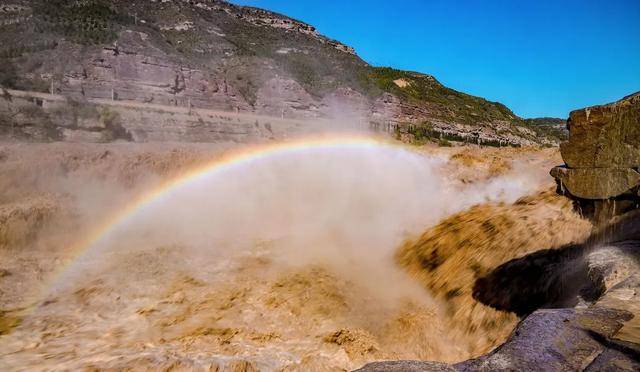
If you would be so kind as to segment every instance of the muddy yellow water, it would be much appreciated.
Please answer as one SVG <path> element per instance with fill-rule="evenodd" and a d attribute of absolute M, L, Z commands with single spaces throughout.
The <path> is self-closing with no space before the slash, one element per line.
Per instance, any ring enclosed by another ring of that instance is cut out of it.
<path fill-rule="evenodd" d="M 437 188 L 447 189 L 445 203 L 439 203 L 400 183 L 382 184 L 386 173 L 370 172 L 368 182 L 354 181 L 359 197 L 354 201 L 351 187 L 347 189 L 351 204 L 335 218 L 330 212 L 345 203 L 342 197 L 326 211 L 322 205 L 335 201 L 322 191 L 343 192 L 345 188 L 309 187 L 319 201 L 312 208 L 324 217 L 321 230 L 298 222 L 292 224 L 306 234 L 219 242 L 226 247 L 223 254 L 206 254 L 192 242 L 141 223 L 151 236 L 131 240 L 128 229 L 113 238 L 104 253 L 95 254 L 71 276 L 69 270 L 79 265 L 74 244 L 88 231 L 146 189 L 223 153 L 227 147 L 172 145 L 5 145 L 0 168 L 13 179 L 0 181 L 5 196 L 0 207 L 3 238 L 0 253 L 0 366 L 18 370 L 64 369 L 203 370 L 344 370 L 358 367 L 369 361 L 403 358 L 457 362 L 486 352 L 504 340 L 518 320 L 513 314 L 495 311 L 471 298 L 473 282 L 499 264 L 533 251 L 584 239 L 590 228 L 565 199 L 555 196 L 545 172 L 558 158 L 551 150 L 438 149 L 419 149 L 436 160 L 428 160 L 431 174 L 419 183 L 438 176 Z M 234 209 L 250 208 L 253 217 L 237 217 L 228 209 L 236 234 L 280 226 L 254 207 L 258 199 Z M 189 231 L 199 237 L 210 231 L 206 219 L 195 221 L 200 230 Z M 295 190 L 285 190 L 287 198 L 275 193 L 272 199 L 300 201 Z M 291 217 L 315 215 L 306 210 L 282 208 Z M 333 165 L 327 179 L 352 179 L 340 169 L 336 177 Z M 513 186 L 512 171 L 532 176 Z M 399 186 L 409 196 L 388 199 Z M 253 194 L 280 188 L 260 189 L 248 178 Z M 249 194 L 239 182 L 230 192 Z M 377 219 L 369 216 L 381 207 L 387 214 Z M 412 228 L 391 229 L 395 219 Z M 202 218 L 200 213 L 183 215 L 187 218 Z M 388 201 L 377 201 L 381 189 Z M 372 191 L 361 190 L 371 183 Z M 359 170 L 366 173 L 366 161 Z"/>

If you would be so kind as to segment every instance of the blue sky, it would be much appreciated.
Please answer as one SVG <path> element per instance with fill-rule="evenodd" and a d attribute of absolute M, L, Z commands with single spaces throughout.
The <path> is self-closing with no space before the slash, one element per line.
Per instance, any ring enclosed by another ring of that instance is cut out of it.
<path fill-rule="evenodd" d="M 626 95 L 640 90 L 640 0 L 539 0 L 531 1 L 507 0 L 437 0 L 341 0 L 234 0 L 236 4 L 260 7 L 275 11 L 314 25 L 321 33 L 354 47 L 359 55 L 370 64 L 424 72 L 432 75 L 451 88 L 504 103 L 520 116 L 529 117 L 549 116 L 566 117 L 571 109 L 614 101 Z"/>

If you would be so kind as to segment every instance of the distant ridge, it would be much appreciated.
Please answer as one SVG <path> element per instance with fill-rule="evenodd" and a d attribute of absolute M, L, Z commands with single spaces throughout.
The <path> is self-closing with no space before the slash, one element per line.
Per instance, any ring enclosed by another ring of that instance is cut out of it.
<path fill-rule="evenodd" d="M 555 133 L 539 131 L 532 121 L 521 119 L 504 105 L 447 88 L 430 75 L 368 65 L 351 47 L 322 35 L 312 26 L 280 14 L 257 8 L 237 6 L 224 1 L 186 1 L 178 0 L 148 1 L 94 0 L 74 1 L 52 0 L 8 0 L 0 8 L 0 62 L 7 67 L 0 72 L 0 84 L 7 88 L 61 94 L 76 99 L 115 99 L 194 107 L 290 118 L 358 118 L 374 127 L 407 139 L 449 138 L 464 141 L 497 145 L 555 144 L 559 141 Z"/>

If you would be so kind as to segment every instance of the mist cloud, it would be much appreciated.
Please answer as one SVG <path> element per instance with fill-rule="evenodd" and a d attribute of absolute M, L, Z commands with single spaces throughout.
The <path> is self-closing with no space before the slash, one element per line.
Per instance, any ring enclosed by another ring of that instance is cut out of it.
<path fill-rule="evenodd" d="M 72 266 L 59 282 L 58 287 L 72 286 L 98 270 L 108 268 L 113 259 L 161 246 L 180 250 L 180 255 L 190 258 L 199 267 L 195 270 L 204 280 L 209 275 L 216 275 L 219 263 L 264 243 L 268 244 L 270 258 L 283 267 L 323 264 L 392 303 L 405 295 L 425 300 L 427 296 L 393 264 L 392 253 L 405 238 L 419 233 L 445 216 L 475 204 L 488 201 L 512 201 L 537 187 L 531 176 L 515 167 L 516 173 L 467 186 L 458 184 L 446 174 L 444 156 L 425 155 L 386 146 L 336 146 L 313 148 L 298 152 L 277 154 L 208 174 L 166 192 L 155 200 L 140 207 L 135 213 L 113 228 Z"/>

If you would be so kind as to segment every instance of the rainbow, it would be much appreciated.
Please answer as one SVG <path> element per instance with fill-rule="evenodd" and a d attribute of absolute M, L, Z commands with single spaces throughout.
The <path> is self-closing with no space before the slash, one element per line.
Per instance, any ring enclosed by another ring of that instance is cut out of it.
<path fill-rule="evenodd" d="M 71 249 L 72 261 L 55 274 L 50 286 L 46 288 L 43 296 L 47 294 L 49 289 L 56 284 L 64 273 L 88 251 L 99 243 L 107 235 L 118 227 L 123 225 L 140 210 L 153 203 L 164 195 L 201 178 L 225 171 L 230 168 L 241 167 L 278 155 L 299 153 L 311 150 L 324 149 L 337 149 L 387 147 L 401 148 L 400 146 L 391 142 L 370 137 L 356 136 L 342 136 L 338 137 L 321 137 L 300 139 L 272 144 L 266 144 L 240 148 L 229 152 L 203 166 L 194 169 L 172 180 L 162 183 L 157 187 L 138 197 L 117 213 L 111 216 L 96 228 L 91 231 Z"/>

